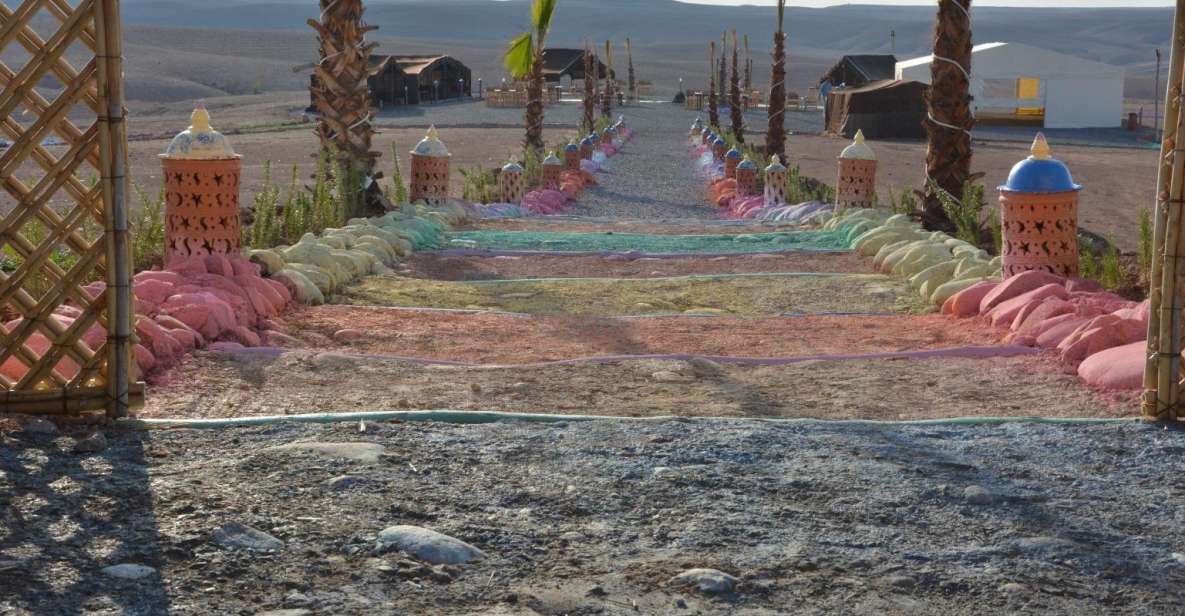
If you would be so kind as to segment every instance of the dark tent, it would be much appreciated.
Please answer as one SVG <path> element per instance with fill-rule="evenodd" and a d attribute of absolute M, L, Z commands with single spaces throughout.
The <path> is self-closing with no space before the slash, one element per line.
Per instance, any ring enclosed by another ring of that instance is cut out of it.
<path fill-rule="evenodd" d="M 925 131 L 922 124 L 927 114 L 926 92 L 929 86 L 915 81 L 883 80 L 871 83 L 859 88 L 848 88 L 832 91 L 828 98 L 826 109 L 826 132 L 851 138 L 860 129 L 868 139 L 898 138 L 903 139 L 925 138 Z"/>
<path fill-rule="evenodd" d="M 819 83 L 829 79 L 833 85 L 844 84 L 848 87 L 859 87 L 874 81 L 894 79 L 895 75 L 896 59 L 894 55 L 845 55 L 820 78 Z"/>
<path fill-rule="evenodd" d="M 564 76 L 568 76 L 571 80 L 584 80 L 584 50 L 580 49 L 552 48 L 544 48 L 543 53 L 544 66 L 543 70 L 545 81 L 555 83 L 560 82 Z M 607 66 L 598 59 L 597 64 L 598 77 L 604 79 L 607 75 Z"/>

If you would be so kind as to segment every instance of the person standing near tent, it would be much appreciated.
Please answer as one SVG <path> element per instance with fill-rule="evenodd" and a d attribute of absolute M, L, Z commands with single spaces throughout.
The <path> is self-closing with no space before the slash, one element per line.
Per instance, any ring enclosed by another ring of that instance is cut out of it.
<path fill-rule="evenodd" d="M 819 102 L 821 106 L 826 107 L 829 94 L 833 88 L 833 84 L 829 78 L 825 78 L 819 85 Z"/>

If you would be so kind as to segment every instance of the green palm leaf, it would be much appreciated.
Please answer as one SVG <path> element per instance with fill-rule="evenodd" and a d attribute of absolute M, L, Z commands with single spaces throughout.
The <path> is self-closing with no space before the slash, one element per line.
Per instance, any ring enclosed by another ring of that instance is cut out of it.
<path fill-rule="evenodd" d="M 534 47 L 532 33 L 524 32 L 512 40 L 503 58 L 504 65 L 510 74 L 517 79 L 523 78 L 530 74 L 534 57 L 533 51 Z"/>
<path fill-rule="evenodd" d="M 546 37 L 558 2 L 558 0 L 535 0 L 532 7 L 532 21 L 540 40 Z"/>

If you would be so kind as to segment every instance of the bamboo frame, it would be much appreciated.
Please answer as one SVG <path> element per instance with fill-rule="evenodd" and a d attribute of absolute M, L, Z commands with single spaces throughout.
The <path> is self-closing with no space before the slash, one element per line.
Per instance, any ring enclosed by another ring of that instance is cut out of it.
<path fill-rule="evenodd" d="M 1150 308 L 1142 415 L 1149 420 L 1174 420 L 1179 418 L 1182 302 L 1182 277 L 1185 273 L 1181 261 L 1185 254 L 1185 235 L 1182 231 L 1185 188 L 1185 115 L 1182 111 L 1182 85 L 1185 68 L 1185 0 L 1177 0 L 1165 103 L 1165 133 L 1162 140 L 1154 231 L 1153 260 L 1150 275 Z"/>
<path fill-rule="evenodd" d="M 143 398 L 143 385 L 133 382 L 131 268 L 126 202 L 127 162 L 125 115 L 123 102 L 121 29 L 118 0 L 82 0 L 73 6 L 66 0 L 25 0 L 14 10 L 0 2 L 0 52 L 12 43 L 21 46 L 30 58 L 18 71 L 0 62 L 0 131 L 14 143 L 0 156 L 0 184 L 18 206 L 0 220 L 0 247 L 10 247 L 22 261 L 14 272 L 0 275 L 0 301 L 20 315 L 20 320 L 0 331 L 0 363 L 20 364 L 22 374 L 15 379 L 0 375 L 0 411 L 69 416 L 104 409 L 110 417 L 122 417 Z M 85 66 L 77 70 L 64 58 L 66 50 L 79 42 L 94 53 Z M 60 23 L 46 40 L 28 25 L 42 10 Z M 43 78 L 51 75 L 63 84 L 63 90 L 49 102 L 34 89 Z M 94 123 L 82 131 L 67 117 L 76 106 L 83 106 L 95 114 Z M 83 336 L 95 324 L 107 330 L 107 339 L 94 351 L 83 342 Z M 44 174 L 31 187 L 15 177 L 22 166 L 36 166 Z M 68 325 L 54 318 L 55 312 L 66 304 L 78 309 L 79 315 Z M 33 243 L 22 229 L 34 222 L 46 229 L 43 241 Z M 51 133 L 65 142 L 67 150 L 56 155 L 42 144 Z M 51 259 L 63 247 L 78 258 L 66 269 Z M 89 188 L 79 179 L 86 164 L 99 174 L 98 184 Z M 103 234 L 92 240 L 80 231 L 87 219 L 102 226 Z M 98 279 L 106 283 L 105 294 L 94 298 L 82 287 Z M 73 202 L 65 215 L 50 207 L 56 197 L 68 198 Z M 49 284 L 40 297 L 33 296 L 31 283 L 39 279 Z M 38 353 L 30 342 L 42 337 L 49 345 Z M 63 360 L 73 363 L 72 370 L 64 370 Z M 32 117 L 25 125 L 13 117 Z"/>

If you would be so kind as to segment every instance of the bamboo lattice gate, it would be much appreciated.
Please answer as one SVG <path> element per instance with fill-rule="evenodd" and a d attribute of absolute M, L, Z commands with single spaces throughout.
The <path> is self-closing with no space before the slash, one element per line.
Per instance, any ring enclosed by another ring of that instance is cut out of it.
<path fill-rule="evenodd" d="M 19 3 L 0 1 L 0 133 L 11 142 L 0 153 L 0 356 L 0 412 L 67 415 L 104 410 L 112 417 L 122 416 L 142 398 L 143 386 L 136 382 L 132 360 L 131 267 L 126 202 L 127 153 L 123 101 L 119 0 L 25 0 Z"/>

